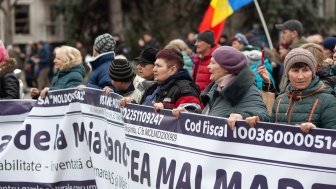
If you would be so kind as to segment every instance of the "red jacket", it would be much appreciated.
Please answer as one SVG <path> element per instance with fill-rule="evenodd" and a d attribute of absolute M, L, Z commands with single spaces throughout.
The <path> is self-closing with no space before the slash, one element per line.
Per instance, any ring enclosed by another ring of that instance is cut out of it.
<path fill-rule="evenodd" d="M 219 45 L 215 45 L 215 46 L 211 48 L 209 52 L 205 54 L 206 55 L 202 58 L 200 58 L 199 54 L 194 54 L 193 56 L 193 60 L 194 64 L 192 77 L 195 83 L 199 86 L 201 91 L 202 91 L 211 83 L 209 70 L 208 70 L 207 66 L 209 65 L 211 57 L 212 57 L 211 55 L 214 50 L 219 47 Z"/>

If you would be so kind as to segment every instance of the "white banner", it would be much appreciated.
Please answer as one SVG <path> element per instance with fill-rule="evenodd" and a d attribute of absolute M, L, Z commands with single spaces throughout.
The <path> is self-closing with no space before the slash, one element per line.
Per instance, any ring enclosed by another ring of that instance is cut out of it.
<path fill-rule="evenodd" d="M 26 188 L 34 189 L 49 188 L 120 188 L 147 188 L 244 189 L 248 188 L 255 189 L 307 189 L 336 188 L 336 164 L 334 160 L 336 156 L 336 131 L 316 129 L 305 135 L 296 127 L 263 123 L 258 124 L 255 128 L 250 128 L 240 121 L 235 131 L 226 126 L 226 119 L 185 113 L 178 120 L 168 111 L 154 112 L 152 108 L 132 104 L 120 110 L 119 103 L 120 96 L 113 94 L 107 95 L 99 91 L 91 89 L 75 90 L 71 89 L 52 92 L 46 99 L 37 101 L 32 108 L 33 101 L 4 101 L 0 103 L 3 110 L 0 114 L 0 189 L 9 188 L 21 189 Z"/>

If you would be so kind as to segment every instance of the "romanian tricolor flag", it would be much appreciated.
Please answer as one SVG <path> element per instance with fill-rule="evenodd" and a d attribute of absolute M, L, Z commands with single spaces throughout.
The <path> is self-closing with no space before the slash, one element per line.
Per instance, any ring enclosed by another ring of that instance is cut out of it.
<path fill-rule="evenodd" d="M 225 19 L 230 16 L 233 12 L 239 9 L 247 4 L 252 2 L 254 0 L 211 0 L 210 4 L 208 8 L 198 29 L 199 32 L 202 32 L 206 30 L 211 30 L 214 32 L 215 36 L 215 41 L 218 41 L 222 32 L 224 24 L 225 24 Z"/>

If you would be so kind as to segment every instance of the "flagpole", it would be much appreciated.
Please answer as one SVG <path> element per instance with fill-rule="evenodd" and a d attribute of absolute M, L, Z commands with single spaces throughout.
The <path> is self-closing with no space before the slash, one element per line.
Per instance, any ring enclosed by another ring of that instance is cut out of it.
<path fill-rule="evenodd" d="M 264 29 L 264 31 L 266 35 L 266 37 L 268 41 L 269 45 L 272 50 L 273 46 L 269 33 L 268 29 L 261 10 L 257 0 L 254 0 L 254 3 L 256 7 L 258 13 Z"/>

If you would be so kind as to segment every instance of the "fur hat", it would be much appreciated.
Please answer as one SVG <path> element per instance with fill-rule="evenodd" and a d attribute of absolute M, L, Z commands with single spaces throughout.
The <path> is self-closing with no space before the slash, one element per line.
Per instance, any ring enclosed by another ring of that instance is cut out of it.
<path fill-rule="evenodd" d="M 213 31 L 209 30 L 207 30 L 203 32 L 198 34 L 197 37 L 197 39 L 205 42 L 211 45 L 212 46 L 216 45 L 215 44 L 214 35 Z"/>
<path fill-rule="evenodd" d="M 234 48 L 230 46 L 222 46 L 218 48 L 212 53 L 212 56 L 219 65 L 226 70 L 231 74 L 238 74 L 247 65 L 247 59 L 244 54 L 235 48 Z"/>
<path fill-rule="evenodd" d="M 110 34 L 107 33 L 97 36 L 94 42 L 94 48 L 97 52 L 101 54 L 104 53 L 114 51 L 115 45 L 116 44 L 114 39 Z"/>
<path fill-rule="evenodd" d="M 316 60 L 312 54 L 312 53 L 305 49 L 301 48 L 296 48 L 292 50 L 286 55 L 284 62 L 285 71 L 285 75 L 288 76 L 288 73 L 291 67 L 296 63 L 306 63 L 309 67 L 311 70 L 313 74 L 313 79 L 316 75 L 316 68 L 317 64 Z"/>
<path fill-rule="evenodd" d="M 111 64 L 109 70 L 109 75 L 112 80 L 117 81 L 126 82 L 131 81 L 135 74 L 132 67 L 129 62 L 125 59 L 114 59 Z"/>

